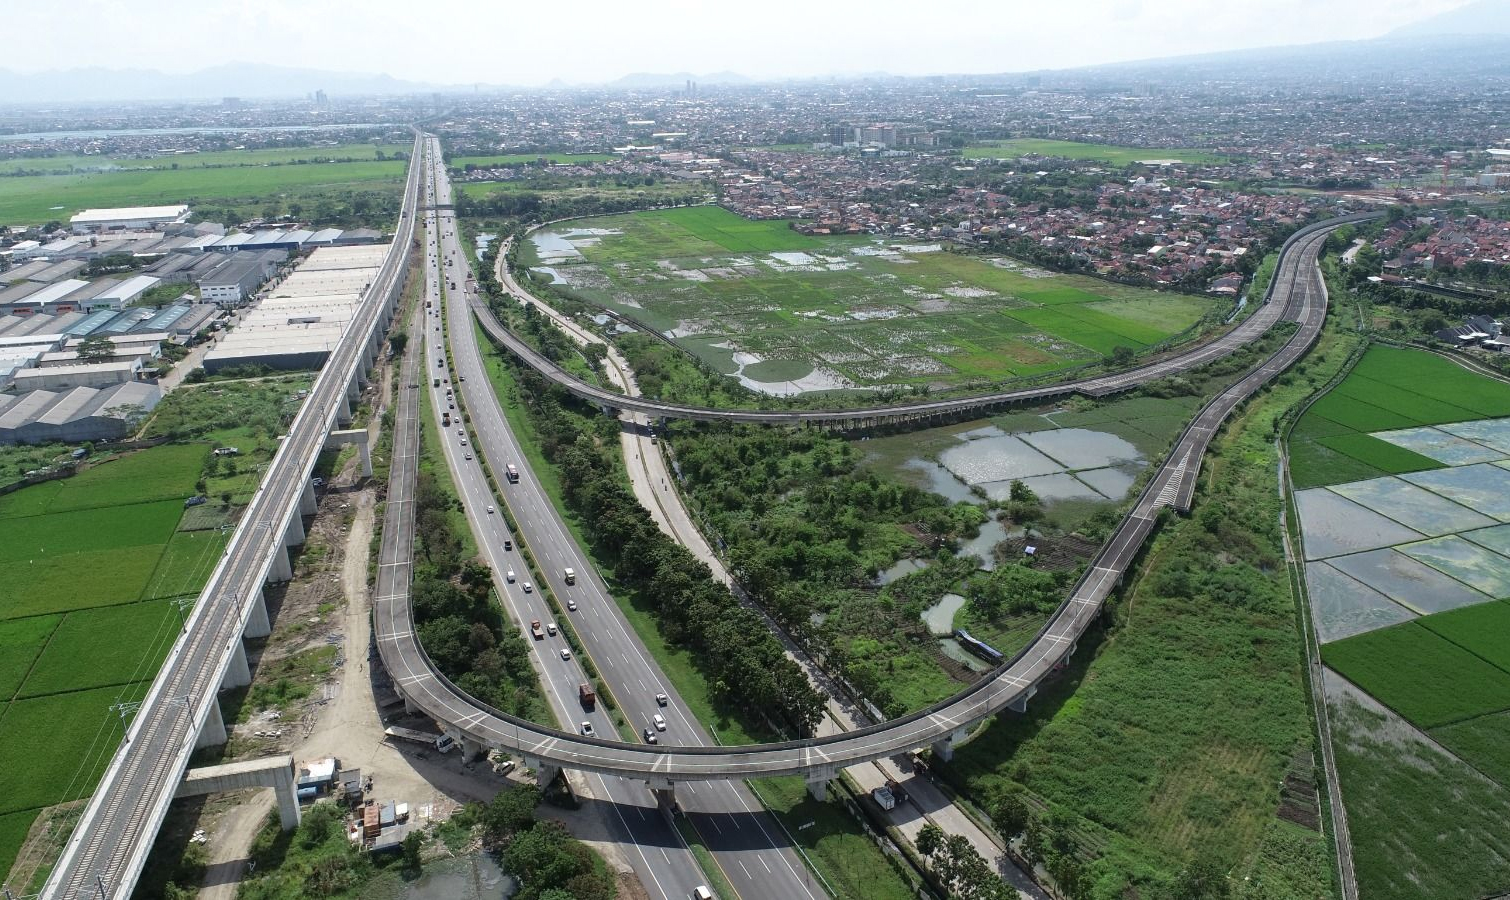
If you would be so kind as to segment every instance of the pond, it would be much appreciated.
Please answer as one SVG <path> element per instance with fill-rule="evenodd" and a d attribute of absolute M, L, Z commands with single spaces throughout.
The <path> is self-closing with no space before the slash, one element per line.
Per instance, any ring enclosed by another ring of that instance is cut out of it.
<path fill-rule="evenodd" d="M 960 558 L 966 558 L 973 555 L 981 559 L 981 568 L 988 571 L 993 570 L 996 564 L 994 553 L 995 546 L 1010 537 L 1022 534 L 1022 530 L 1018 528 L 1009 529 L 1000 521 L 992 519 L 981 525 L 979 534 L 975 537 L 962 541 L 956 556 Z"/>
<path fill-rule="evenodd" d="M 921 560 L 910 558 L 903 558 L 878 574 L 875 582 L 880 586 L 885 586 L 907 575 L 926 569 L 929 564 L 929 560 Z"/>
<path fill-rule="evenodd" d="M 966 598 L 958 594 L 952 593 L 946 593 L 938 602 L 924 610 L 920 615 L 932 634 L 937 635 L 951 635 L 953 631 L 953 620 L 956 613 L 966 602 Z"/>
<path fill-rule="evenodd" d="M 490 854 L 479 852 L 456 858 L 426 863 L 422 875 L 415 880 L 394 884 L 378 883 L 371 886 L 370 896 L 380 897 L 384 900 L 504 900 L 515 895 L 519 888 L 517 880 L 502 870 L 495 858 Z"/>

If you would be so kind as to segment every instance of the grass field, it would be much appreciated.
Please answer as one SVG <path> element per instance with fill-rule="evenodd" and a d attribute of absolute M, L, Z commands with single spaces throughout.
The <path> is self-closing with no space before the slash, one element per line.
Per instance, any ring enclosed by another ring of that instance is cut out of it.
<path fill-rule="evenodd" d="M 14 620 L 0 621 L 0 700 L 8 700 L 13 697 L 25 679 L 37 657 L 64 616 L 58 615 L 41 615 Z"/>
<path fill-rule="evenodd" d="M 564 224 L 521 249 L 524 264 L 552 266 L 563 281 L 552 289 L 592 303 L 607 306 L 681 339 L 682 346 L 723 374 L 741 373 L 747 383 L 803 379 L 801 390 L 916 384 L 938 388 L 990 384 L 1101 361 L 1119 346 L 1138 351 L 1187 330 L 1212 308 L 1208 298 L 1165 293 L 1042 271 L 1005 259 L 992 259 L 915 246 L 905 253 L 874 237 L 806 237 L 779 221 L 748 221 L 715 206 L 703 206 L 600 218 Z M 592 229 L 592 234 L 571 234 L 575 228 Z"/>
<path fill-rule="evenodd" d="M 1021 138 L 988 142 L 963 149 L 964 158 L 1012 158 L 1031 155 L 1103 162 L 1119 166 L 1129 165 L 1144 160 L 1166 160 L 1173 159 L 1189 163 L 1212 163 L 1225 161 L 1226 157 L 1208 150 L 1185 148 L 1143 148 L 1042 139 Z"/>
<path fill-rule="evenodd" d="M 542 154 L 508 154 L 489 156 L 469 156 L 453 158 L 449 164 L 454 169 L 464 169 L 468 166 L 481 167 L 504 167 L 533 164 L 542 156 L 552 163 L 560 165 L 608 161 L 616 158 L 613 154 L 592 153 L 574 154 L 552 153 Z"/>
<path fill-rule="evenodd" d="M 60 490 L 47 511 L 51 512 L 173 499 L 182 500 L 194 494 L 195 481 L 209 450 L 204 444 L 182 444 L 155 448 L 149 453 L 133 453 L 118 459 L 94 465 L 72 478 L 59 482 Z"/>
<path fill-rule="evenodd" d="M 0 548 L 0 562 L 18 562 L 88 551 L 164 543 L 174 530 L 184 507 L 181 501 L 168 500 L 151 503 L 131 504 L 46 514 L 13 521 L 7 541 Z"/>
<path fill-rule="evenodd" d="M 36 809 L 89 795 L 123 736 L 121 718 L 109 707 L 116 702 L 137 700 L 147 692 L 146 681 L 131 685 L 110 687 L 11 701 L 0 721 L 0 786 L 0 813 Z M 10 860 L 0 860 L 0 866 L 8 868 Z"/>
<path fill-rule="evenodd" d="M 1445 359 L 1425 352 L 1377 346 L 1370 348 L 1349 375 L 1338 386 L 1311 406 L 1298 422 L 1290 437 L 1291 476 L 1297 489 L 1366 479 L 1388 474 L 1439 468 L 1444 464 L 1371 436 L 1370 432 L 1510 415 L 1510 386 L 1472 373 Z"/>
<path fill-rule="evenodd" d="M 267 166 L 231 166 L 216 168 L 149 169 L 85 174 L 0 177 L 0 223 L 17 224 L 64 220 L 83 208 L 153 205 L 235 200 L 322 190 L 367 188 L 400 184 L 406 166 L 403 160 Z"/>
<path fill-rule="evenodd" d="M 390 158 L 397 154 L 408 154 L 413 147 L 406 145 L 379 145 L 365 143 L 322 147 L 273 148 L 242 150 L 213 151 L 165 156 L 116 156 L 64 154 L 6 159 L 0 160 L 0 176 L 16 172 L 37 172 L 45 174 L 68 173 L 76 169 L 158 169 L 181 170 L 194 168 L 248 166 L 313 163 L 318 160 L 376 161 L 379 150 Z"/>

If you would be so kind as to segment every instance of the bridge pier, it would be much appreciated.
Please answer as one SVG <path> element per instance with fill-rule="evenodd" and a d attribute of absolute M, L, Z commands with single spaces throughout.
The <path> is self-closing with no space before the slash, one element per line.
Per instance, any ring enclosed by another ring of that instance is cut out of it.
<path fill-rule="evenodd" d="M 808 793 L 813 799 L 821 802 L 827 800 L 827 791 L 829 784 L 837 774 L 837 770 L 833 768 L 821 768 L 805 772 L 805 780 Z"/>
<path fill-rule="evenodd" d="M 463 736 L 458 739 L 458 743 L 461 749 L 463 761 L 469 761 L 481 757 L 487 750 L 480 741 L 469 737 Z"/>
<path fill-rule="evenodd" d="M 265 581 L 270 584 L 284 583 L 292 580 L 293 574 L 292 567 L 286 547 L 279 547 L 274 550 L 271 566 Z"/>
<path fill-rule="evenodd" d="M 324 449 L 334 449 L 354 444 L 359 448 L 362 462 L 362 472 L 364 477 L 371 477 L 373 473 L 369 436 L 367 429 L 333 430 L 326 438 Z"/>
<path fill-rule="evenodd" d="M 525 766 L 535 771 L 537 784 L 543 789 L 555 781 L 556 777 L 561 774 L 561 767 L 545 762 L 539 759 L 526 756 L 523 760 Z"/>
<path fill-rule="evenodd" d="M 306 481 L 300 497 L 299 514 L 302 516 L 313 516 L 317 514 L 318 510 L 318 502 L 312 482 Z"/>
<path fill-rule="evenodd" d="M 289 547 L 301 545 L 305 542 L 306 534 L 301 515 L 297 510 L 289 517 L 289 522 L 285 530 L 283 541 L 285 547 Z"/>
<path fill-rule="evenodd" d="M 1035 696 L 1037 691 L 1036 686 L 1029 686 L 1029 688 L 1020 696 L 1009 702 L 1008 709 L 1019 714 L 1025 714 L 1027 710 L 1027 706 L 1028 700 Z"/>
<path fill-rule="evenodd" d="M 337 425 L 343 428 L 350 425 L 353 421 L 353 417 L 349 401 L 343 396 L 339 401 L 336 410 L 336 421 Z"/>
<path fill-rule="evenodd" d="M 956 729 L 948 735 L 934 742 L 931 747 L 933 755 L 937 758 L 944 761 L 952 761 L 955 745 L 964 741 L 968 736 L 968 728 L 961 727 Z"/>
<path fill-rule="evenodd" d="M 246 686 L 251 683 L 251 675 L 243 641 L 237 640 L 228 668 L 221 685 L 221 690 L 227 690 Z"/>
<path fill-rule="evenodd" d="M 197 750 L 225 744 L 228 736 L 220 708 L 218 698 L 210 704 L 208 717 L 196 737 L 194 748 Z"/>
<path fill-rule="evenodd" d="M 296 828 L 301 820 L 301 812 L 297 797 L 292 757 L 287 755 L 188 770 L 174 797 L 183 798 L 256 787 L 268 787 L 274 789 L 278 802 L 281 828 L 286 831 Z"/>
<path fill-rule="evenodd" d="M 251 600 L 251 608 L 247 623 L 243 632 L 243 638 L 262 638 L 270 634 L 271 629 L 265 600 L 261 590 L 257 589 Z"/>

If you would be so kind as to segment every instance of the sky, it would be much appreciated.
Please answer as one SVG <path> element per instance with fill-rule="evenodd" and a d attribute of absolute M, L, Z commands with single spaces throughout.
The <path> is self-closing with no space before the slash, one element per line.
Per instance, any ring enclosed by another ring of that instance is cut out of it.
<path fill-rule="evenodd" d="M 710 3 L 691 0 L 425 0 L 256 0 L 250 3 L 195 0 L 71 0 L 66 4 L 6 4 L 7 48 L 0 67 L 26 73 L 88 66 L 152 69 L 181 74 L 232 61 L 349 72 L 380 73 L 424 83 L 538 85 L 557 79 L 570 83 L 604 82 L 632 72 L 736 72 L 759 80 L 884 72 L 901 75 L 1025 71 L 1254 47 L 1377 37 L 1399 26 L 1463 5 L 1467 0 L 951 0 L 766 0 Z M 436 46 L 436 52 L 422 56 L 416 43 Z"/>

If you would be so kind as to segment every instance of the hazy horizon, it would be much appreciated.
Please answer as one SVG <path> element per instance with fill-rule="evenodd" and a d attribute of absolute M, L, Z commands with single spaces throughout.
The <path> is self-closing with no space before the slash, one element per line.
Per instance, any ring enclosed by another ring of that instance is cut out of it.
<path fill-rule="evenodd" d="M 32 5 L 6 11 L 13 33 L 37 38 L 11 42 L 3 68 L 28 74 L 83 67 L 153 70 L 182 75 L 232 61 L 389 76 L 420 83 L 539 86 L 555 81 L 596 84 L 639 72 L 734 72 L 758 80 L 852 75 L 880 71 L 898 75 L 972 74 L 1076 67 L 1190 54 L 1379 37 L 1401 26 L 1468 5 L 1468 0 L 1237 0 L 1221 4 L 1198 0 L 1066 0 L 1049 8 L 976 0 L 951 4 L 944 13 L 892 0 L 837 4 L 805 4 L 781 0 L 732 12 L 689 0 L 663 0 L 651 11 L 598 0 L 586 0 L 557 11 L 536 5 L 507 10 L 442 0 L 425 7 L 436 51 L 422 58 L 415 49 L 427 30 L 412 21 L 412 8 L 393 0 L 375 0 L 355 10 L 319 6 L 304 0 L 264 0 L 250 7 L 193 3 L 182 0 L 144 0 L 124 7 L 109 0 L 82 0 L 72 5 L 64 29 L 55 9 Z"/>

